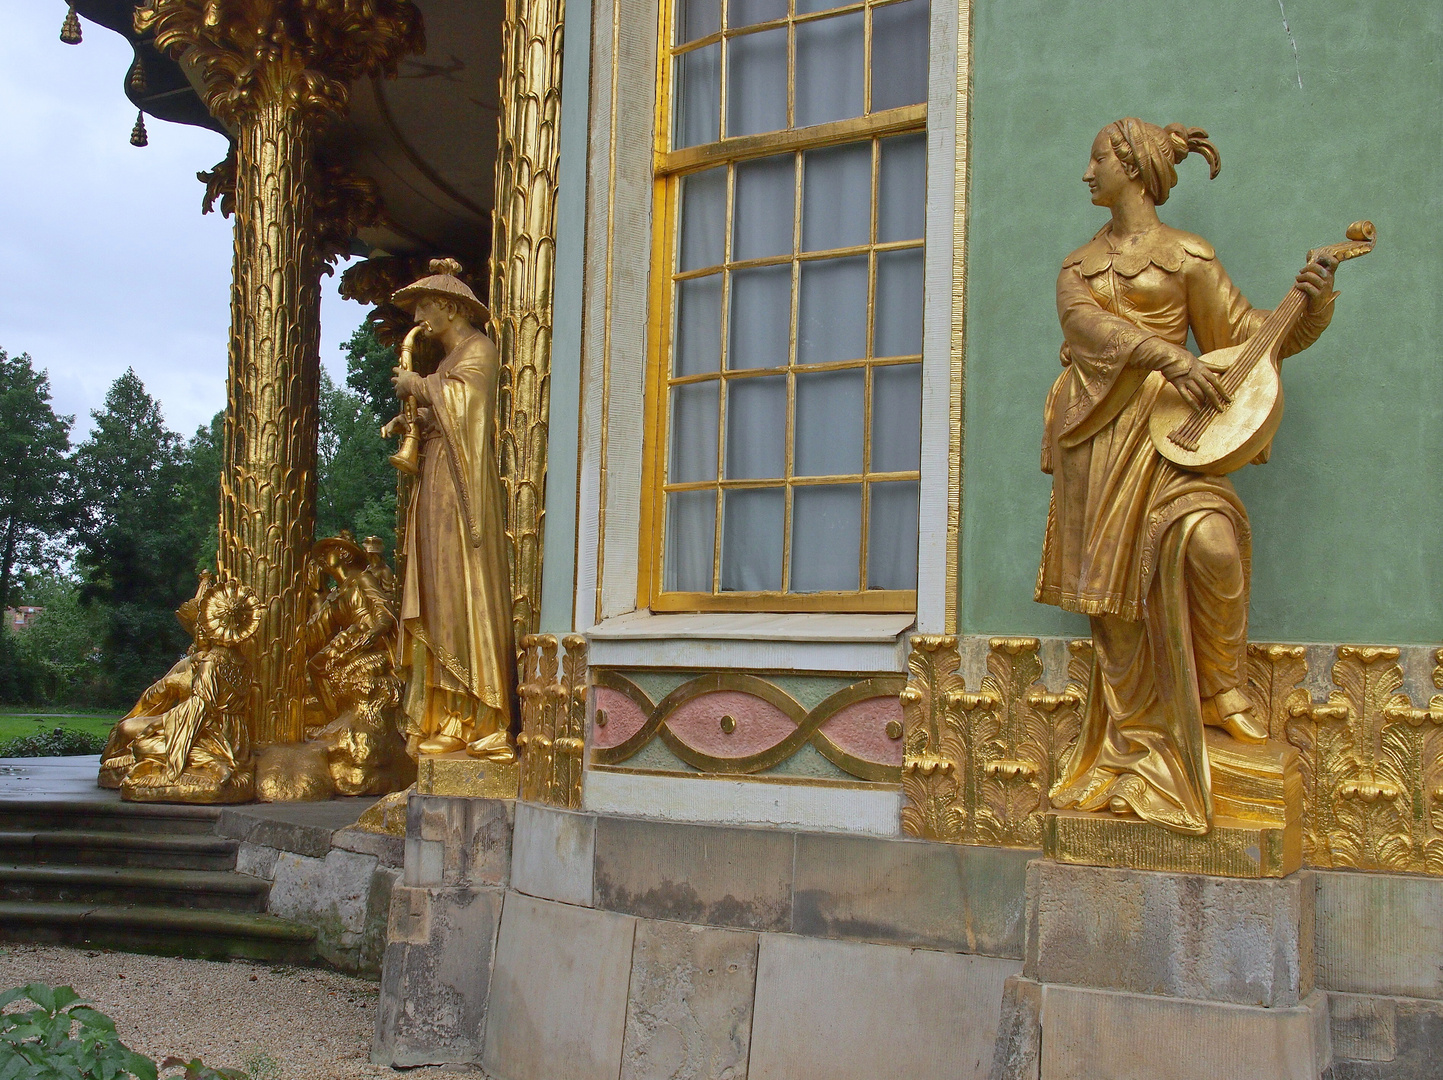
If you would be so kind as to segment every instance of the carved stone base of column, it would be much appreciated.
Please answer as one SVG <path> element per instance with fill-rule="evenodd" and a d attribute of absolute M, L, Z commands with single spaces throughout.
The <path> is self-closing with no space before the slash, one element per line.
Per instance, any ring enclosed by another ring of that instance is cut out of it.
<path fill-rule="evenodd" d="M 513 799 L 518 796 L 520 781 L 520 764 L 516 761 L 501 763 L 468 757 L 464 752 L 452 754 L 428 756 L 424 755 L 418 760 L 418 774 L 415 789 L 417 794 L 474 798 Z"/>

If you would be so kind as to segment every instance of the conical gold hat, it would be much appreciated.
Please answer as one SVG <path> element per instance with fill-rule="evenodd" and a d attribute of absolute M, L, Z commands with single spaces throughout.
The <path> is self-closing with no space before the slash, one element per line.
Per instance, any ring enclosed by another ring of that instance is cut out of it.
<path fill-rule="evenodd" d="M 411 313 L 420 301 L 429 296 L 453 301 L 461 305 L 474 322 L 483 324 L 491 318 L 488 308 L 458 276 L 462 269 L 460 263 L 450 257 L 430 260 L 431 274 L 396 291 L 392 297 L 392 303 Z"/>

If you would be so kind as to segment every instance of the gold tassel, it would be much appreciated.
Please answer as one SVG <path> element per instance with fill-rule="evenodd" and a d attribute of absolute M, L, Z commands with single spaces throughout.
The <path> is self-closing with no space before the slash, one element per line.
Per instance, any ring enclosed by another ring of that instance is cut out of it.
<path fill-rule="evenodd" d="M 145 125 L 143 112 L 138 111 L 137 119 L 130 135 L 130 144 L 137 147 L 144 147 L 148 145 L 148 136 Z"/>
<path fill-rule="evenodd" d="M 130 71 L 128 79 L 128 87 L 133 93 L 143 94 L 147 87 L 145 70 L 140 58 L 137 56 Z"/>
<path fill-rule="evenodd" d="M 70 45 L 79 45 L 82 40 L 82 28 L 73 4 L 68 8 L 68 13 L 62 25 L 60 36 L 61 42 Z"/>

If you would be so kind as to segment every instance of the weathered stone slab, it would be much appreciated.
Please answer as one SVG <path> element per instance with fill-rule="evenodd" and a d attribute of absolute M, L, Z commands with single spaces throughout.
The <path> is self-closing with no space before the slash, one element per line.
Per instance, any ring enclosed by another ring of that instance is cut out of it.
<path fill-rule="evenodd" d="M 405 864 L 405 883 L 413 887 L 466 886 L 505 886 L 509 881 L 514 807 L 513 801 L 413 795 L 408 801 Z"/>
<path fill-rule="evenodd" d="M 1325 1080 L 1443 1080 L 1443 1004 L 1437 1001 L 1328 992 L 1333 1062 Z"/>
<path fill-rule="evenodd" d="M 243 841 L 238 846 L 236 858 L 236 872 L 271 881 L 274 877 L 276 863 L 281 853 L 278 849 L 256 845 Z"/>
<path fill-rule="evenodd" d="M 323 859 L 332 844 L 332 834 L 338 830 L 352 826 L 361 814 L 377 800 L 372 797 L 330 799 L 324 802 L 262 803 L 223 808 L 216 820 L 216 833 L 255 844 Z"/>
<path fill-rule="evenodd" d="M 1295 1006 L 1313 990 L 1313 875 L 1304 871 L 1284 879 L 1221 878 L 1190 874 L 1075 866 L 1039 859 L 1028 866 L 1028 931 L 1025 975 L 1039 982 L 1277 1008 Z"/>
<path fill-rule="evenodd" d="M 290 852 L 280 852 L 274 866 L 274 875 L 267 908 L 268 912 L 317 928 L 317 950 L 328 960 L 349 970 L 358 970 L 371 906 L 371 890 L 378 864 L 375 857 L 332 849 L 324 859 L 316 859 Z"/>
<path fill-rule="evenodd" d="M 673 923 L 638 921 L 634 946 L 620 1080 L 746 1080 L 759 938 L 755 933 Z"/>
<path fill-rule="evenodd" d="M 348 828 L 336 831 L 332 837 L 332 847 L 376 856 L 380 865 L 390 867 L 400 868 L 403 864 L 404 856 L 404 838 L 355 828 Z"/>
<path fill-rule="evenodd" d="M 517 802 L 512 860 L 512 887 L 518 891 L 540 898 L 584 906 L 592 906 L 596 816 L 567 810 Z"/>
<path fill-rule="evenodd" d="M 1339 871 L 1318 871 L 1316 942 L 1319 985 L 1331 991 L 1437 999 L 1443 999 L 1443 880 L 1423 877 Z"/>
<path fill-rule="evenodd" d="M 950 1080 L 980 1080 L 988 1076 L 993 1059 L 1004 982 L 1019 969 L 1015 960 L 765 933 L 761 938 L 748 1080 L 792 1080 L 815 1077 L 830 1080 L 876 1080 L 881 1077 L 946 1078 Z"/>
<path fill-rule="evenodd" d="M 1021 959 L 1023 954 L 1026 864 L 1038 854 L 1031 851 L 837 835 L 798 834 L 796 851 L 793 932 L 814 936 L 922 946 Z"/>
<path fill-rule="evenodd" d="M 480 1053 L 490 985 L 493 950 L 502 907 L 502 892 L 490 889 L 425 889 L 398 887 L 393 891 L 372 1062 L 399 1067 L 474 1061 Z"/>
<path fill-rule="evenodd" d="M 1047 985 L 1042 990 L 1043 1025 L 1040 1080 L 1317 1080 L 1330 1061 L 1325 994 L 1316 992 L 1297 1008 L 1264 1008 Z"/>
<path fill-rule="evenodd" d="M 791 925 L 794 834 L 760 829 L 705 826 L 600 816 L 595 823 L 595 906 L 650 918 L 760 930 L 788 930 Z"/>
<path fill-rule="evenodd" d="M 1041 1029 L 1042 985 L 1019 975 L 1007 979 L 1004 988 L 996 1041 L 989 1080 L 1039 1080 L 1041 1060 Z"/>
<path fill-rule="evenodd" d="M 541 900 L 510 892 L 506 898 L 487 1019 L 483 1064 L 488 1073 L 509 1080 L 552 1078 L 571 1080 L 617 1080 L 620 1065 L 636 919 L 627 916 Z"/>

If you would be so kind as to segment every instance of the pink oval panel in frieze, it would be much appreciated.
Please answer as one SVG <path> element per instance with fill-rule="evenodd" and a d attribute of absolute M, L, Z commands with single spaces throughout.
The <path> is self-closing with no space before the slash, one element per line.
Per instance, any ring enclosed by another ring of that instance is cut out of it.
<path fill-rule="evenodd" d="M 903 739 L 889 739 L 885 729 L 890 720 L 902 724 L 903 710 L 897 695 L 887 695 L 867 699 L 845 706 L 820 726 L 820 731 L 842 750 L 855 757 L 873 763 L 892 766 L 901 766 L 903 762 Z"/>
<path fill-rule="evenodd" d="M 795 731 L 797 725 L 783 710 L 755 695 L 738 691 L 716 691 L 699 696 L 678 706 L 666 720 L 667 726 L 678 739 L 696 752 L 720 758 L 733 759 L 747 757 L 775 746 Z M 731 733 L 724 732 L 722 720 L 729 715 L 736 723 Z"/>
<path fill-rule="evenodd" d="M 646 722 L 648 715 L 639 705 L 624 693 L 608 687 L 599 686 L 593 688 L 593 709 L 591 729 L 591 744 L 594 748 L 606 749 L 619 745 L 638 732 Z M 604 710 L 606 721 L 604 725 L 598 723 L 596 713 Z"/>

